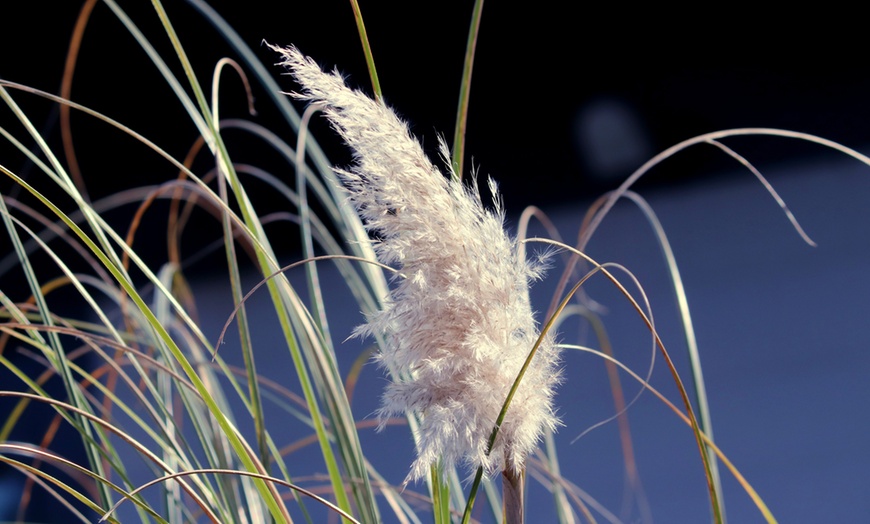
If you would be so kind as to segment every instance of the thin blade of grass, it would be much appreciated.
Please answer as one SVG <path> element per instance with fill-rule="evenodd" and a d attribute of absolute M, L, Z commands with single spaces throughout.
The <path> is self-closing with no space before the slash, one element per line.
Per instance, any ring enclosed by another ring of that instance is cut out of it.
<path fill-rule="evenodd" d="M 628 374 L 662 402 L 686 424 L 691 426 L 692 422 L 688 416 L 681 411 L 660 392 L 643 378 L 638 375 L 624 364 L 611 356 L 591 348 L 568 344 L 560 344 L 560 347 L 588 352 L 613 363 Z M 702 439 L 715 453 L 719 460 L 724 464 L 750 497 L 769 524 L 775 524 L 777 521 L 762 499 L 734 465 L 712 440 L 702 433 Z"/>
<path fill-rule="evenodd" d="M 446 483 L 441 480 L 441 464 L 434 464 L 430 466 L 430 481 L 433 496 L 432 505 L 433 515 L 435 524 L 450 524 L 449 489 Z"/>
<path fill-rule="evenodd" d="M 452 144 L 452 163 L 453 167 L 452 174 L 461 180 L 463 176 L 465 149 L 465 140 L 469 106 L 472 74 L 476 45 L 478 37 L 483 5 L 483 0 L 475 0 L 467 39 L 462 78 L 460 83 L 459 96 L 454 133 L 454 138 Z"/>
<path fill-rule="evenodd" d="M 238 325 L 240 344 L 244 362 L 248 375 L 249 397 L 247 405 L 253 417 L 260 459 L 263 464 L 269 464 L 269 457 L 262 401 L 258 387 L 256 363 L 246 311 L 244 307 L 239 310 Z M 238 305 L 242 295 L 241 282 L 241 274 L 233 234 L 232 222 L 228 213 L 224 212 L 222 216 L 222 227 L 225 251 L 234 303 Z M 225 63 L 231 63 L 243 81 L 248 95 L 249 112 L 253 111 L 252 98 L 247 79 L 239 66 L 222 58 L 214 70 L 212 87 L 212 122 L 220 122 L 219 111 L 219 87 L 220 73 Z M 229 205 L 225 178 L 218 169 L 219 194 L 225 205 Z M 252 514 L 253 521 L 264 519 L 264 515 L 258 511 Z M 245 478 L 245 488 L 249 487 L 249 479 Z"/>
<path fill-rule="evenodd" d="M 611 194 L 603 206 L 602 210 L 590 224 L 578 245 L 578 250 L 582 250 L 605 216 L 619 198 L 641 177 L 655 166 L 679 152 L 694 145 L 705 143 L 711 144 L 725 138 L 740 136 L 771 136 L 796 139 L 814 143 L 834 150 L 856 159 L 866 165 L 870 166 L 870 157 L 839 143 L 810 134 L 772 128 L 739 128 L 713 132 L 693 137 L 668 148 L 647 161 L 633 173 L 615 190 Z"/>
<path fill-rule="evenodd" d="M 382 91 L 378 77 L 370 45 L 358 0 L 350 0 L 351 5 L 366 62 L 372 84 L 373 91 L 376 99 L 380 100 L 383 98 Z"/>
<path fill-rule="evenodd" d="M 697 341 L 691 316 L 688 300 L 676 259 L 665 231 L 652 208 L 640 195 L 632 191 L 626 191 L 625 196 L 639 207 L 653 230 L 666 264 L 676 298 L 689 359 L 699 417 L 700 426 L 703 432 L 710 440 L 714 440 L 712 421 Z M 720 511 L 725 521 L 725 505 L 718 466 L 715 455 L 712 449 L 707 449 L 714 486 L 719 496 Z"/>

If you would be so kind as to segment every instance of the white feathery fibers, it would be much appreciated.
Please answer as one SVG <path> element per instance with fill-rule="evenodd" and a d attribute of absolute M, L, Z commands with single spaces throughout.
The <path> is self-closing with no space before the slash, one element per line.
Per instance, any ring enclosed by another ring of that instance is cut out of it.
<path fill-rule="evenodd" d="M 504 214 L 492 180 L 489 185 L 497 205 L 495 211 L 486 211 L 475 188 L 467 188 L 453 178 L 447 179 L 429 160 L 407 126 L 385 105 L 347 87 L 338 72 L 327 73 L 295 48 L 272 47 L 282 55 L 284 64 L 303 89 L 294 97 L 321 105 L 330 123 L 355 153 L 356 164 L 348 171 L 338 171 L 354 205 L 369 231 L 376 235 L 375 250 L 381 262 L 399 266 L 400 272 L 386 305 L 357 330 L 363 334 L 382 333 L 386 342 L 377 358 L 397 375 L 383 395 L 380 420 L 410 412 L 421 416 L 416 458 L 408 479 L 425 477 L 431 464 L 483 466 L 488 474 L 508 468 L 520 471 L 545 430 L 558 425 L 552 402 L 559 375 L 557 368 L 558 354 L 551 337 L 545 338 L 516 392 L 491 452 L 487 454 L 487 443 L 509 390 L 540 333 L 530 306 L 528 286 L 542 271 L 518 256 L 517 242 L 503 231 Z M 447 158 L 447 148 L 442 142 L 442 154 Z"/>

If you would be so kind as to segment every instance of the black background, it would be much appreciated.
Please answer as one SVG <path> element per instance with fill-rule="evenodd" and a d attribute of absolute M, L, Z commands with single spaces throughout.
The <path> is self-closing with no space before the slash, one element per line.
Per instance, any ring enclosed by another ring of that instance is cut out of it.
<path fill-rule="evenodd" d="M 850 30 L 848 13 L 831 15 L 815 11 L 765 12 L 733 8 L 710 10 L 628 9 L 619 5 L 518 7 L 491 1 L 484 8 L 473 79 L 466 158 L 499 181 L 510 210 L 552 201 L 592 197 L 614 186 L 637 165 L 629 164 L 605 177 L 591 168 L 576 136 L 577 115 L 605 99 L 628 110 L 642 130 L 645 149 L 650 155 L 693 135 L 733 127 L 777 127 L 817 134 L 855 147 L 864 140 L 870 77 L 862 64 L 857 34 Z M 407 120 L 431 152 L 440 133 L 452 140 L 456 102 L 472 2 L 438 3 L 362 2 L 362 7 L 386 100 Z M 104 4 L 98 4 L 87 28 L 71 98 L 103 111 L 165 146 L 188 147 L 195 131 L 181 120 L 176 101 L 141 51 Z M 349 2 L 337 0 L 314 2 L 267 2 L 253 0 L 212 4 L 267 65 L 276 62 L 272 52 L 259 43 L 294 44 L 327 68 L 338 67 L 353 85 L 371 91 Z M 6 15 L 0 66 L 1 77 L 57 93 L 67 44 L 79 2 L 28 2 L 14 6 Z M 234 53 L 186 2 L 166 2 L 166 9 L 206 88 L 216 60 Z M 733 167 L 734 163 L 710 147 L 684 153 L 648 178 L 647 184 L 673 184 L 709 177 Z M 97 164 L 122 165 L 127 150 L 115 145 L 95 152 L 89 179 L 91 191 L 109 193 L 151 176 L 131 168 L 124 175 L 103 173 Z M 741 139 L 741 152 L 756 162 L 816 154 L 817 148 L 778 139 Z M 120 2 L 160 51 L 176 74 L 182 74 L 149 2 Z M 234 78 L 226 74 L 221 108 L 227 116 L 244 116 L 243 99 Z M 263 93 L 257 93 L 259 121 L 269 125 L 277 120 Z M 338 164 L 346 161 L 347 156 L 338 145 L 327 149 Z M 286 76 L 279 84 L 289 91 L 295 87 Z"/>

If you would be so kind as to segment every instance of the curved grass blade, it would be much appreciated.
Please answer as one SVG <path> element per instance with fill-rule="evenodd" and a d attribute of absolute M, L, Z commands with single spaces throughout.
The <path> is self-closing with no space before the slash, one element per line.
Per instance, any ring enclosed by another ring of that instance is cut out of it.
<path fill-rule="evenodd" d="M 626 191 L 625 196 L 640 208 L 653 230 L 666 264 L 676 298 L 690 363 L 695 395 L 699 416 L 699 423 L 702 431 L 712 442 L 714 438 L 712 420 L 697 342 L 686 293 L 676 259 L 664 229 L 650 205 L 638 194 L 632 191 Z M 713 450 L 708 448 L 707 452 L 709 458 L 714 487 L 719 495 L 720 511 L 725 520 L 725 506 L 717 461 Z"/>
<path fill-rule="evenodd" d="M 711 448 L 718 458 L 727 468 L 750 497 L 769 524 L 776 524 L 777 520 L 758 494 L 732 463 L 711 439 L 702 433 L 702 438 L 707 446 Z M 607 361 L 611 362 L 623 370 L 659 399 L 687 425 L 693 424 L 688 416 L 681 411 L 660 392 L 620 361 L 607 354 L 591 348 L 567 344 L 561 344 L 562 347 L 591 353 Z"/>

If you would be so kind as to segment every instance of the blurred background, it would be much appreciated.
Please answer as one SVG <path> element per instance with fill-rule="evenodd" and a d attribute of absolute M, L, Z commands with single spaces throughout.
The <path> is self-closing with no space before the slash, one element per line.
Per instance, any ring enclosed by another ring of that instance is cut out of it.
<path fill-rule="evenodd" d="M 652 170 L 636 187 L 659 215 L 682 270 L 702 357 L 717 442 L 782 522 L 861 522 L 870 510 L 866 436 L 870 430 L 870 325 L 867 321 L 870 214 L 870 167 L 818 145 L 783 138 L 743 137 L 724 141 L 767 175 L 818 247 L 805 245 L 771 198 L 749 172 L 713 146 L 694 146 Z M 849 14 L 792 10 L 769 18 L 736 10 L 632 11 L 620 5 L 585 7 L 578 13 L 551 6 L 517 9 L 493 2 L 484 7 L 472 86 L 465 160 L 499 182 L 513 231 L 522 208 L 537 205 L 552 217 L 564 239 L 573 240 L 591 200 L 614 188 L 647 159 L 676 143 L 702 133 L 736 127 L 774 127 L 815 134 L 867 153 L 870 74 L 861 64 L 859 32 L 849 30 Z M 472 1 L 441 4 L 365 2 L 361 5 L 385 97 L 433 154 L 440 134 L 451 139 Z M 196 131 L 142 51 L 104 4 L 97 5 L 87 28 L 71 93 L 74 101 L 101 110 L 183 158 Z M 617 426 L 614 422 L 569 442 L 614 411 L 605 369 L 597 357 L 565 352 L 565 376 L 558 402 L 565 424 L 557 436 L 564 475 L 628 523 L 640 521 L 638 506 L 621 514 L 626 490 Z M 346 1 L 274 2 L 211 2 L 267 66 L 278 60 L 261 42 L 296 45 L 327 68 L 337 67 L 353 86 L 372 92 L 350 6 Z M 655 522 L 701 522 L 707 519 L 706 489 L 691 432 L 649 394 L 643 394 L 629 412 L 638 470 Z M 5 10 L 0 77 L 58 94 L 69 39 L 81 2 L 21 3 Z M 689 374 L 672 290 L 651 229 L 634 205 L 618 204 L 587 249 L 596 260 L 623 263 L 637 276 L 650 298 L 658 328 L 681 373 Z M 73 115 L 78 157 L 92 198 L 175 178 L 176 172 L 156 155 L 142 155 L 140 145 L 80 115 Z M 639 319 L 603 279 L 593 279 L 588 294 L 607 307 L 604 317 L 617 356 L 643 375 L 653 351 Z M 202 82 L 209 77 L 217 59 L 235 54 L 187 2 L 175 1 L 165 5 Z M 364 443 L 392 481 L 400 482 L 414 453 L 406 427 L 363 433 Z M 201 317 L 216 319 L 206 332 L 214 340 L 231 310 L 225 275 L 219 269 L 200 265 Z M 726 510 L 730 522 L 761 522 L 762 518 L 728 472 L 723 470 Z M 17 93 L 14 97 L 60 151 L 57 107 Z M 148 2 L 119 2 L 167 58 L 172 51 Z M 384 374 L 370 364 L 363 374 L 353 406 L 362 418 L 376 410 Z M 236 76 L 226 73 L 221 89 L 223 117 L 247 117 L 245 95 Z M 239 135 L 232 155 L 239 162 L 279 166 L 273 153 Z M 336 165 L 348 165 L 351 156 L 320 121 L 312 130 Z M 290 137 L 263 93 L 255 91 L 256 121 Z M 157 225 L 151 234 L 139 235 L 140 250 L 157 265 L 167 257 Z M 2 142 L 0 164 L 24 176 L 38 176 L 33 166 Z M 357 311 L 338 310 L 332 311 L 338 341 L 362 320 Z M 536 305 L 545 310 L 562 266 L 558 261 L 549 278 L 534 289 Z M 268 356 L 270 319 L 262 317 L 261 346 L 279 378 L 287 355 Z M 533 511 L 548 522 L 552 505 L 541 487 L 532 482 Z M 16 301 L 25 289 L 8 267 L 0 277 L 0 289 Z M 339 348 L 342 368 L 347 370 L 365 345 L 351 340 Z M 650 382 L 678 401 L 660 359 Z M 567 342 L 592 343 L 583 326 L 568 324 L 561 338 Z M 18 504 L 13 479 L 0 486 L 0 504 Z M 294 261 L 298 241 L 289 230 L 284 258 Z M 280 205 L 265 194 L 256 196 L 262 213 Z M 17 132 L 9 111 L 0 109 L 0 125 Z M 191 240 L 190 253 L 213 239 L 206 234 Z M 18 194 L 9 181 L 0 181 L 4 196 Z M 630 398 L 638 386 L 623 377 Z M 281 89 L 296 89 L 284 76 Z M 233 344 L 221 349 L 231 361 Z M 537 226 L 531 234 L 549 236 Z M 130 216 L 118 215 L 119 228 Z"/>

